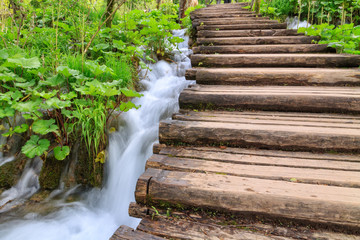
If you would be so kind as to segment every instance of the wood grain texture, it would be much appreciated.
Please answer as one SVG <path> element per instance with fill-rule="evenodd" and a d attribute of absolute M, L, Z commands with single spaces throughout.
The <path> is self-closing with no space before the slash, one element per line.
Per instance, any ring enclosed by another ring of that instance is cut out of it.
<path fill-rule="evenodd" d="M 218 25 L 207 25 L 199 26 L 196 28 L 198 31 L 203 30 L 240 30 L 259 29 L 285 29 L 287 28 L 287 24 L 285 23 L 272 23 L 258 24 L 252 23 L 254 24 L 238 24 Z"/>
<path fill-rule="evenodd" d="M 289 218 L 293 218 L 312 221 L 345 225 L 356 227 L 360 227 L 360 189 L 297 183 L 280 181 L 238 177 L 215 174 L 195 173 L 148 169 L 149 172 L 155 173 L 158 177 L 153 177 L 150 184 L 149 193 L 153 202 L 162 201 L 173 203 L 179 203 L 189 206 L 216 209 L 222 211 L 238 213 L 245 212 L 264 213 Z"/>
<path fill-rule="evenodd" d="M 190 80 L 196 80 L 198 84 L 211 85 L 277 85 L 300 86 L 315 86 L 319 85 L 324 86 L 360 86 L 360 69 L 340 69 L 318 68 L 314 69 L 308 68 L 210 68 L 192 68 L 186 71 L 186 78 Z"/>
<path fill-rule="evenodd" d="M 225 30 L 213 31 L 209 30 L 205 31 L 198 31 L 197 33 L 197 37 L 202 38 L 211 38 L 230 37 L 246 37 L 267 36 L 300 36 L 304 34 L 300 33 L 297 33 L 297 30 L 283 29 L 269 29 L 259 30 L 255 29 L 253 30 Z"/>
<path fill-rule="evenodd" d="M 164 240 L 164 238 L 158 237 L 151 234 L 146 233 L 142 231 L 138 231 L 131 228 L 127 226 L 123 225 L 122 224 L 112 236 L 110 239 L 111 240 Z"/>
<path fill-rule="evenodd" d="M 207 46 L 199 46 L 193 48 L 193 53 L 196 54 L 242 54 L 277 53 L 311 53 L 332 52 L 336 51 L 332 48 L 330 48 L 325 44 L 295 44 L 269 45 L 263 44 L 265 45 L 229 45 Z"/>
<path fill-rule="evenodd" d="M 196 85 L 183 91 L 180 95 L 179 102 L 182 109 L 224 109 L 245 110 L 249 109 L 256 110 L 303 112 L 360 113 L 360 88 L 356 87 L 323 87 L 301 86 L 257 86 L 226 86 Z"/>
<path fill-rule="evenodd" d="M 211 44 L 212 45 L 255 45 L 278 44 L 310 44 L 314 42 L 319 40 L 319 37 L 315 36 L 262 36 L 258 37 L 242 37 L 220 38 L 198 38 L 197 41 L 198 44 L 207 45 Z"/>
<path fill-rule="evenodd" d="M 360 55 L 332 54 L 221 54 L 215 55 L 198 54 L 194 55 L 191 55 L 191 59 L 193 66 L 210 67 L 314 67 L 323 68 L 346 67 L 359 67 L 360 63 Z"/>

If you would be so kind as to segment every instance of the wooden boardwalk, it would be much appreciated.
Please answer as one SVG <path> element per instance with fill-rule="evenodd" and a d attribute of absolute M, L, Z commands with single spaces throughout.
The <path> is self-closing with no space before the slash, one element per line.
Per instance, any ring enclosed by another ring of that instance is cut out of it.
<path fill-rule="evenodd" d="M 302 35 L 293 30 L 287 30 L 286 25 L 266 18 L 244 9 L 242 4 L 215 5 L 194 11 L 191 16 L 197 31 L 197 44 L 191 57 L 193 68 L 187 71 L 187 79 L 197 81 L 197 85 L 191 86 L 180 95 L 180 112 L 175 114 L 172 119 L 160 123 L 160 144 L 154 145 L 154 155 L 147 161 L 146 170 L 138 181 L 135 194 L 136 200 L 129 208 L 129 215 L 143 219 L 135 231 L 122 225 L 111 239 L 360 239 L 360 70 L 360 56 L 337 54 L 325 45 L 312 43 L 319 38 Z"/>

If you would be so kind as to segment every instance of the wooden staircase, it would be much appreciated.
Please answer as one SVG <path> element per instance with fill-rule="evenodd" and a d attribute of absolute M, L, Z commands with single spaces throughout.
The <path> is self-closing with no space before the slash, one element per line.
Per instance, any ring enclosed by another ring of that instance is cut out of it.
<path fill-rule="evenodd" d="M 181 110 L 170 119 L 160 123 L 160 144 L 154 145 L 154 155 L 147 161 L 146 170 L 138 181 L 135 194 L 136 200 L 129 208 L 129 215 L 143 219 L 136 231 L 122 226 L 111 239 L 346 239 L 360 239 L 360 70 L 360 56 L 337 54 L 326 45 L 313 43 L 319 38 L 302 35 L 293 30 L 287 30 L 286 25 L 266 18 L 244 9 L 244 3 L 211 6 L 194 11 L 191 16 L 197 31 L 197 44 L 191 57 L 193 68 L 187 71 L 186 78 L 198 82 L 182 92 L 179 99 Z"/>

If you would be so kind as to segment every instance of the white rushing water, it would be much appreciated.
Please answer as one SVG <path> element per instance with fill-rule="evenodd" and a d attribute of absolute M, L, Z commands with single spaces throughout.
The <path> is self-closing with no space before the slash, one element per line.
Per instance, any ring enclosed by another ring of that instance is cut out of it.
<path fill-rule="evenodd" d="M 288 29 L 296 29 L 304 27 L 307 28 L 305 27 L 309 27 L 312 25 L 305 20 L 303 21 L 298 21 L 298 17 L 296 16 L 292 18 L 288 17 L 286 20 L 287 25 L 288 23 Z"/>
<path fill-rule="evenodd" d="M 141 105 L 139 110 L 132 110 L 122 115 L 124 122 L 117 133 L 112 134 L 110 138 L 109 153 L 107 164 L 107 178 L 104 188 L 100 190 L 94 190 L 87 194 L 82 201 L 70 203 L 57 203 L 62 209 L 43 217 L 35 213 L 26 215 L 25 219 L 13 220 L 0 225 L 0 240 L 6 240 L 76 240 L 97 240 L 108 239 L 120 225 L 127 225 L 135 228 L 140 220 L 128 216 L 128 207 L 130 202 L 135 201 L 134 192 L 137 180 L 144 170 L 146 161 L 152 154 L 152 145 L 158 141 L 158 128 L 160 120 L 169 117 L 178 110 L 178 95 L 190 83 L 184 78 L 185 70 L 191 66 L 190 60 L 187 56 L 189 52 L 188 47 L 188 39 L 184 34 L 184 30 L 174 31 L 175 36 L 184 37 L 185 41 L 178 46 L 181 51 L 175 50 L 174 64 L 163 61 L 150 65 L 151 71 L 142 70 L 143 79 L 141 82 L 146 90 L 141 93 L 145 96 L 134 100 L 134 104 Z"/>

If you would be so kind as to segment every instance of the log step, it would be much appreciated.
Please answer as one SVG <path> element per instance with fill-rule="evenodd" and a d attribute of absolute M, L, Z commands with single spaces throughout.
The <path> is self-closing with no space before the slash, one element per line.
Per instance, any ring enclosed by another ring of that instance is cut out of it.
<path fill-rule="evenodd" d="M 360 117 L 328 114 L 292 113 L 268 112 L 223 112 L 219 111 L 191 112 L 186 111 L 181 114 L 177 114 L 173 116 L 173 120 L 164 121 L 160 123 L 160 142 L 167 144 L 207 145 L 223 145 L 237 147 L 254 147 L 279 150 L 304 151 L 312 151 L 323 152 L 327 151 L 344 152 L 360 152 Z"/>
<path fill-rule="evenodd" d="M 253 53 L 251 54 L 266 53 L 305 53 L 328 52 L 335 52 L 335 49 L 329 48 L 327 44 L 283 44 L 279 45 L 227 45 L 209 46 L 205 46 L 193 47 L 193 53 L 196 54 L 218 54 L 216 53 L 223 54 L 248 54 Z"/>
<path fill-rule="evenodd" d="M 209 45 L 209 44 L 214 45 L 249 45 L 272 44 L 309 44 L 314 43 L 314 42 L 319 40 L 319 37 L 315 36 L 261 36 L 259 37 L 243 37 L 221 38 L 198 38 L 197 41 L 198 44 Z"/>
<path fill-rule="evenodd" d="M 194 14 L 190 13 L 190 17 L 192 20 L 201 19 L 215 19 L 239 17 L 259 17 L 263 16 L 261 14 L 257 14 L 254 12 L 250 12 L 232 13 L 221 12 L 215 13 L 217 12 L 209 13 L 204 12 L 200 13 L 195 13 Z"/>
<path fill-rule="evenodd" d="M 360 236 L 344 234 L 306 228 L 290 228 L 278 227 L 268 224 L 247 221 L 243 218 L 234 218 L 230 221 L 226 221 L 220 214 L 214 217 L 202 212 L 195 212 L 191 211 L 183 212 L 176 211 L 176 209 L 164 209 L 160 207 L 156 207 L 156 211 L 152 207 L 134 203 L 131 203 L 129 209 L 129 216 L 143 219 L 137 228 L 138 231 L 143 231 L 154 235 L 166 237 L 168 239 L 190 239 L 194 240 L 215 239 L 237 240 L 242 239 L 250 239 L 263 240 L 274 239 L 278 240 L 295 239 L 318 239 L 347 240 L 360 240 Z"/>
<path fill-rule="evenodd" d="M 123 225 L 122 224 L 112 236 L 110 239 L 111 240 L 165 240 L 165 238 L 158 237 L 151 234 L 146 233 L 142 231 L 135 230 L 127 226 Z"/>
<path fill-rule="evenodd" d="M 310 85 L 314 86 L 318 85 L 327 86 L 360 86 L 360 69 L 330 69 L 308 68 L 229 68 L 193 68 L 186 71 L 186 78 L 189 80 L 196 80 L 198 84 L 209 85 L 272 85 L 305 86 Z"/>
<path fill-rule="evenodd" d="M 225 212 L 237 213 L 250 213 L 262 215 L 271 215 L 276 218 L 277 217 L 321 223 L 342 225 L 356 228 L 360 227 L 360 189 L 332 186 L 308 184 L 286 181 L 249 178 L 221 174 L 172 171 L 158 169 L 148 168 L 144 174 L 139 178 L 136 189 L 135 197 L 138 203 L 145 203 L 147 199 L 151 199 L 152 203 L 166 202 L 188 206 L 214 209 Z"/>
<path fill-rule="evenodd" d="M 331 67 L 359 67 L 360 63 L 360 55 L 334 54 L 221 54 L 215 55 L 198 54 L 194 55 L 191 55 L 191 61 L 193 66 L 206 67 L 317 67 L 322 68 Z"/>
<path fill-rule="evenodd" d="M 208 25 L 198 26 L 197 29 L 198 31 L 205 30 L 213 30 L 217 31 L 222 30 L 235 30 L 254 29 L 285 29 L 287 28 L 287 24 L 285 23 L 270 23 L 258 24 L 254 23 L 252 24 L 238 24 L 218 25 Z"/>
<path fill-rule="evenodd" d="M 338 87 L 286 86 L 246 86 L 210 85 L 194 85 L 180 93 L 179 101 L 181 109 L 221 109 L 244 110 L 250 109 L 253 110 L 279 111 L 304 112 L 318 112 L 347 113 L 360 113 L 360 88 L 350 87 Z"/>
<path fill-rule="evenodd" d="M 304 34 L 300 33 L 297 33 L 297 30 L 285 29 L 267 29 L 263 30 L 233 30 L 211 31 L 198 31 L 196 35 L 200 38 L 211 38 L 230 37 L 246 37 L 267 36 L 300 36 Z"/>
<path fill-rule="evenodd" d="M 279 22 L 275 20 L 271 20 L 264 18 L 250 17 L 247 17 L 243 18 L 234 18 L 230 19 L 228 18 L 213 20 L 206 20 L 200 19 L 192 22 L 194 28 L 195 27 L 205 25 L 209 26 L 214 25 L 228 25 L 230 21 L 232 25 L 233 24 L 257 24 L 268 23 L 266 24 L 273 23 L 277 23 Z"/>

